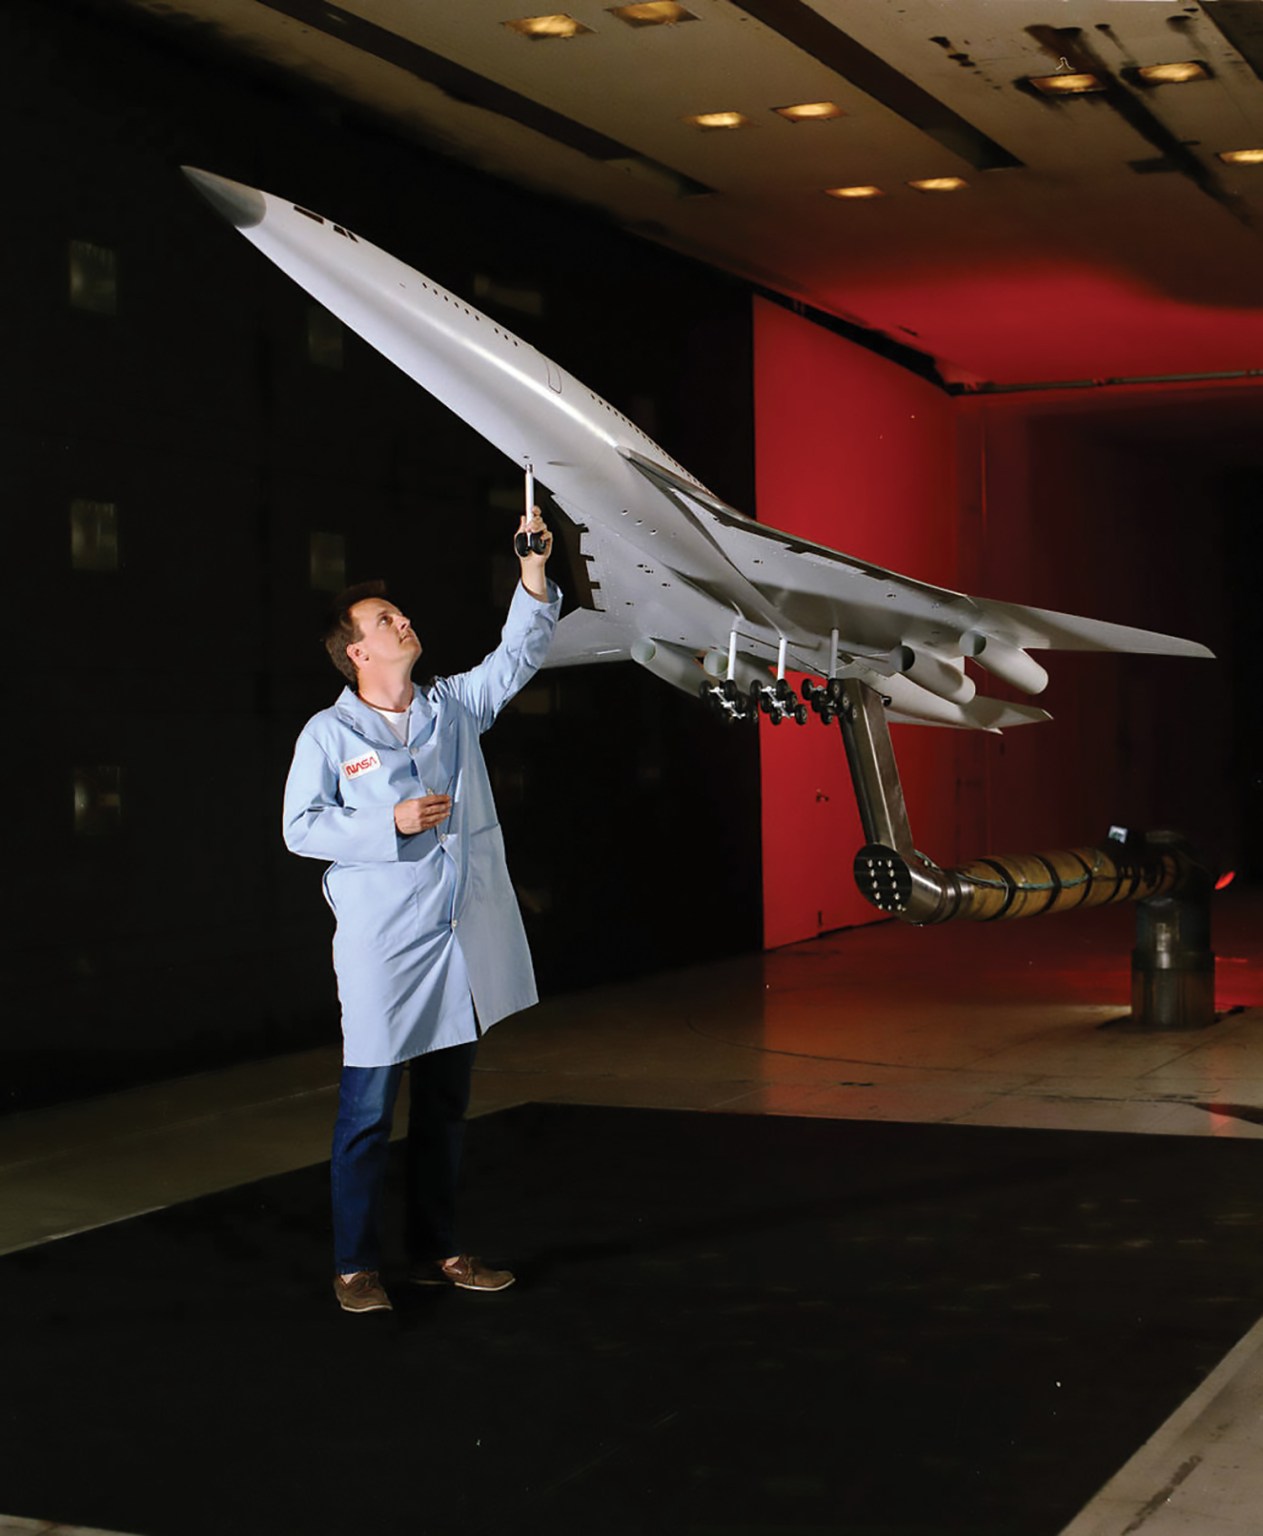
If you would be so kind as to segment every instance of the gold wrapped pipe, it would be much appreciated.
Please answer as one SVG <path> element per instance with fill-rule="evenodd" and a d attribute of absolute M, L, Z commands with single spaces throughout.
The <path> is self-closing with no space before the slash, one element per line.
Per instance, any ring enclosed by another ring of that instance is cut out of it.
<path fill-rule="evenodd" d="M 1151 898 L 1175 890 L 1194 868 L 1176 847 L 1091 847 L 979 859 L 958 868 L 942 869 L 920 854 L 907 856 L 878 844 L 869 844 L 856 854 L 854 874 L 862 894 L 880 910 L 917 925 L 955 920 L 994 921 Z"/>
<path fill-rule="evenodd" d="M 882 912 L 920 925 L 954 920 L 995 921 L 1129 901 L 1204 896 L 1215 879 L 1207 859 L 1176 834 L 1156 832 L 1139 839 L 1049 852 L 982 858 L 956 868 L 942 869 L 915 849 L 881 695 L 855 677 L 841 682 L 839 721 L 867 844 L 855 855 L 854 876 L 862 895 Z"/>

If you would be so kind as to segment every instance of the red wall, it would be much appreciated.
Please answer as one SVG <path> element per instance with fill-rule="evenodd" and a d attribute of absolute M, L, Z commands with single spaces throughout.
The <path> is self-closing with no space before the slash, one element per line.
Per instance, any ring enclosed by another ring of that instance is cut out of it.
<path fill-rule="evenodd" d="M 939 585 L 1189 636 L 1223 651 L 1222 554 L 1211 483 L 1196 454 L 1177 452 L 1168 433 L 1138 439 L 1133 397 L 1119 390 L 1100 398 L 1042 395 L 954 399 L 890 363 L 773 304 L 755 301 L 756 485 L 760 520 Z M 1055 720 L 995 736 L 928 727 L 896 726 L 893 733 L 916 845 L 941 864 L 990 853 L 1021 852 L 1097 841 L 1111 824 L 1176 828 L 1230 847 L 1234 836 L 1227 771 L 1230 704 L 1225 666 L 1192 660 L 1058 653 L 1050 658 L 1051 685 L 1039 701 Z M 772 947 L 877 916 L 854 889 L 850 863 L 862 840 L 838 727 L 824 730 L 814 717 L 804 729 L 760 721 L 765 945 Z M 1004 686 L 977 672 L 982 691 L 1004 695 Z"/>
<path fill-rule="evenodd" d="M 900 368 L 767 301 L 756 300 L 754 343 L 757 507 L 760 521 L 939 584 L 957 585 L 957 471 L 953 401 L 943 393 Z M 853 854 L 864 841 L 855 809 L 839 727 L 824 729 L 813 715 L 806 727 L 760 721 L 765 945 L 772 947 L 876 916 L 854 887 L 851 872 Z M 937 859 L 954 857 L 954 804 L 956 796 L 956 732 L 897 726 L 896 744 L 915 831 L 933 826 L 932 852 Z"/>

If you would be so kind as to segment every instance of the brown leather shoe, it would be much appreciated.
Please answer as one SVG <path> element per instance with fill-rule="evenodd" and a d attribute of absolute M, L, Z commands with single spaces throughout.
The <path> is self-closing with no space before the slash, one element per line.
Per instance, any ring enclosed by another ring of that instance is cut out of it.
<path fill-rule="evenodd" d="M 391 1302 L 380 1281 L 379 1273 L 375 1271 L 360 1271 L 344 1281 L 339 1274 L 334 1277 L 334 1294 L 343 1310 L 355 1313 L 393 1310 Z"/>
<path fill-rule="evenodd" d="M 515 1277 L 511 1272 L 487 1267 L 477 1256 L 460 1255 L 447 1261 L 428 1261 L 414 1265 L 408 1276 L 410 1283 L 421 1285 L 449 1285 L 472 1291 L 493 1292 L 502 1290 L 514 1284 Z"/>

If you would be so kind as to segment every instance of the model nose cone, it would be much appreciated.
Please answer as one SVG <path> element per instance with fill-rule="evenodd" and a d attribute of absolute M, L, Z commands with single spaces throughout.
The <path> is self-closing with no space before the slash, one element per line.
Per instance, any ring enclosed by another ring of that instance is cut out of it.
<path fill-rule="evenodd" d="M 266 211 L 266 204 L 263 194 L 253 188 L 193 167 L 183 166 L 183 173 L 212 206 L 233 225 L 240 229 L 253 227 L 263 221 Z"/>

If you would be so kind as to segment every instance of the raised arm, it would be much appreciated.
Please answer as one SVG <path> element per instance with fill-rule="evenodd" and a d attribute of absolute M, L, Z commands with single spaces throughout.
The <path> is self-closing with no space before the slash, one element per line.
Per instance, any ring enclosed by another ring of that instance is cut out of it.
<path fill-rule="evenodd" d="M 498 647 L 474 668 L 444 681 L 476 719 L 480 732 L 488 729 L 503 706 L 526 684 L 543 663 L 559 616 L 561 593 L 546 575 L 546 563 L 551 550 L 552 536 L 545 527 L 537 506 L 529 519 L 523 514 L 517 535 L 540 535 L 541 551 L 529 547 L 525 554 L 518 552 L 522 579 L 516 587 Z"/>

